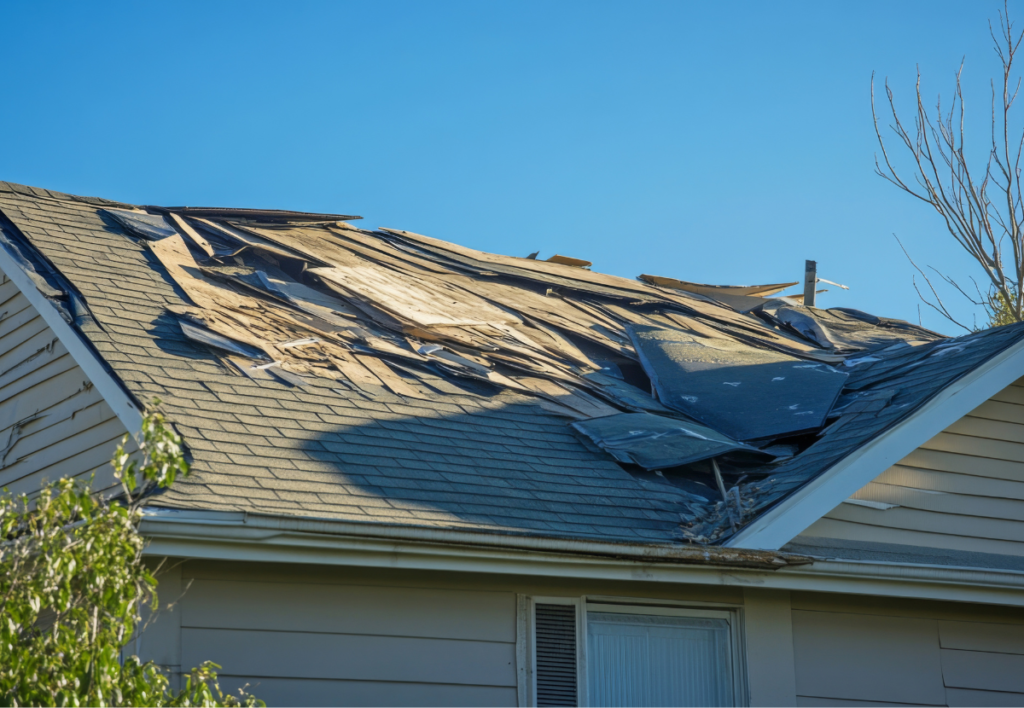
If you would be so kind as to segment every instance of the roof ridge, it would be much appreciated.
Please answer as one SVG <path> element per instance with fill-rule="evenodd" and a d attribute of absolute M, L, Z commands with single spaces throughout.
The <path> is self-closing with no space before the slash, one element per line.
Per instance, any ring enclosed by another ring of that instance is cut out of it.
<path fill-rule="evenodd" d="M 134 205 L 102 198 L 76 195 L 10 182 L 0 181 L 0 192 L 9 192 L 40 199 L 50 199 L 60 201 L 72 201 L 100 206 L 134 207 Z"/>
<path fill-rule="evenodd" d="M 294 212 L 128 206 L 0 182 L 0 209 L 18 233 L 75 290 L 94 317 L 77 328 L 127 390 L 113 402 L 159 398 L 189 447 L 195 475 L 161 497 L 161 505 L 368 520 L 529 533 L 721 545 L 794 493 L 880 437 L 986 360 L 1024 339 L 1024 327 L 1005 327 L 955 339 L 853 310 L 783 307 L 770 299 L 735 294 L 722 300 L 548 262 L 487 253 L 404 231 L 294 222 Z M 569 423 L 587 419 L 586 431 Z"/>

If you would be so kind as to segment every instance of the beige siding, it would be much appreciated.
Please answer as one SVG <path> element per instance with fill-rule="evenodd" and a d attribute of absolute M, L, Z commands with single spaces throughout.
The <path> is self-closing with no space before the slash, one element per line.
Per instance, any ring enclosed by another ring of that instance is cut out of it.
<path fill-rule="evenodd" d="M 271 705 L 499 705 L 517 705 L 516 626 L 516 594 L 576 597 L 591 595 L 744 604 L 744 591 L 734 588 L 650 585 L 642 583 L 602 583 L 446 573 L 196 561 L 170 563 L 166 581 L 160 583 L 162 607 L 184 592 L 172 611 L 165 610 L 140 639 L 140 655 L 172 668 L 189 669 L 208 659 L 222 665 L 221 686 L 232 690 L 247 683 L 253 693 Z M 775 623 L 788 618 L 788 597 L 769 593 L 761 604 L 760 615 Z M 780 692 L 771 686 L 759 696 Z M 763 644 L 768 647 L 771 638 L 762 632 Z"/>
<path fill-rule="evenodd" d="M 916 704 L 921 705 L 972 706 L 1024 705 L 1024 615 L 1019 611 L 933 603 L 792 593 L 794 651 L 796 658 L 797 705 L 815 706 Z"/>
<path fill-rule="evenodd" d="M 757 706 L 792 706 L 796 703 L 795 661 L 793 638 L 793 619 L 791 607 L 791 595 L 789 591 L 748 588 L 744 593 L 744 617 L 748 687 L 750 704 Z"/>
<path fill-rule="evenodd" d="M 381 584 L 374 576 L 353 575 L 349 583 L 329 573 L 291 583 L 287 574 L 269 573 L 247 577 L 196 577 L 186 569 L 184 583 L 191 581 L 180 607 L 180 665 L 186 670 L 210 659 L 222 665 L 222 684 L 234 686 L 251 683 L 253 692 L 270 705 L 514 705 L 516 701 L 515 640 L 515 593 L 505 591 Z"/>
<path fill-rule="evenodd" d="M 85 476 L 95 471 L 97 489 L 107 488 L 113 482 L 109 461 L 116 444 L 127 431 L 54 334 L 13 283 L 0 272 L 0 485 L 13 493 L 34 493 L 44 483 L 65 476 Z"/>
<path fill-rule="evenodd" d="M 1020 379 L 933 438 L 856 493 L 853 498 L 895 506 L 884 510 L 844 502 L 808 529 L 802 535 L 1017 555 L 1024 555 L 1024 379 Z"/>
<path fill-rule="evenodd" d="M 398 637 L 441 637 L 455 640 L 515 643 L 515 622 L 513 600 L 508 593 L 421 588 L 411 597 L 408 588 L 374 586 L 194 579 L 189 591 L 189 601 L 183 605 L 182 623 L 186 627 L 287 632 L 324 632 L 342 635 L 384 635 Z M 287 613 L 266 612 L 268 608 L 290 608 Z M 352 613 L 351 607 L 360 607 L 359 613 Z M 258 626 L 253 625 L 253 617 L 259 617 Z"/>
<path fill-rule="evenodd" d="M 238 686 L 248 684 L 249 690 L 270 706 L 425 706 L 516 706 L 515 689 L 465 685 L 450 685 L 434 683 L 405 683 L 370 681 L 344 681 L 254 677 L 233 677 Z"/>
<path fill-rule="evenodd" d="M 409 637 L 372 634 L 352 635 L 329 632 L 301 632 L 211 629 L 182 627 L 182 661 L 184 666 L 195 666 L 214 656 L 224 657 L 220 662 L 226 674 L 318 679 L 326 676 L 341 680 L 358 680 L 488 686 L 513 688 L 514 684 L 514 643 L 452 640 L 441 637 Z M 416 604 L 416 592 L 407 599 L 413 608 Z"/>
<path fill-rule="evenodd" d="M 944 705 L 945 698 L 936 623 L 929 620 L 887 617 L 867 617 L 853 614 L 797 611 L 793 611 L 793 624 L 797 693 L 802 697 L 880 701 L 925 705 Z"/>
<path fill-rule="evenodd" d="M 205 561 L 168 562 L 160 587 L 163 612 L 142 636 L 136 651 L 174 670 L 191 668 L 208 659 L 222 665 L 221 687 L 232 690 L 245 684 L 269 705 L 515 705 L 516 701 L 516 595 L 612 597 L 724 603 L 744 607 L 747 682 L 753 705 L 1024 705 L 1024 609 L 878 597 L 628 582 L 602 582 L 493 575 Z"/>

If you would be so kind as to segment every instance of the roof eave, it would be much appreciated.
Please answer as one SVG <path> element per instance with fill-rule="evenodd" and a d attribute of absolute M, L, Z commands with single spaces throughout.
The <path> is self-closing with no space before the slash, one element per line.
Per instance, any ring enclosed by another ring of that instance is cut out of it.
<path fill-rule="evenodd" d="M 259 563 L 286 563 L 544 577 L 570 580 L 631 581 L 853 594 L 1024 606 L 1024 572 L 812 558 L 779 553 L 660 544 L 633 544 L 471 532 L 461 530 L 220 512 L 149 508 L 141 529 L 149 541 L 145 554 L 153 556 Z"/>
<path fill-rule="evenodd" d="M 249 540 L 264 545 L 278 545 L 285 542 L 304 547 L 313 548 L 335 544 L 341 539 L 369 543 L 415 542 L 467 549 L 503 549 L 511 551 L 569 554 L 598 558 L 611 558 L 650 564 L 691 564 L 769 570 L 810 562 L 805 556 L 777 551 L 753 551 L 712 546 L 706 547 L 673 543 L 651 543 L 603 540 L 513 532 L 504 529 L 491 531 L 377 522 L 366 522 L 287 515 L 275 515 L 149 506 L 145 511 L 142 532 L 151 539 Z"/>

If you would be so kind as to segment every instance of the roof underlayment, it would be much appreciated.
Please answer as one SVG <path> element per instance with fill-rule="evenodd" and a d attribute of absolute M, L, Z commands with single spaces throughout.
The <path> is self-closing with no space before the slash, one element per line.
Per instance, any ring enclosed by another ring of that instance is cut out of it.
<path fill-rule="evenodd" d="M 789 285 L 710 286 L 646 274 L 635 280 L 591 272 L 587 261 L 562 255 L 543 260 L 489 254 L 402 230 L 357 228 L 351 216 L 256 210 L 138 207 L 0 183 L 0 241 L 141 403 L 158 396 L 189 447 L 195 473 L 152 502 L 157 505 L 463 527 L 506 532 L 711 544 L 723 542 L 779 500 L 915 411 L 939 390 L 1024 337 L 1022 327 L 1005 327 L 951 339 L 911 324 L 843 308 L 807 309 L 777 295 Z"/>

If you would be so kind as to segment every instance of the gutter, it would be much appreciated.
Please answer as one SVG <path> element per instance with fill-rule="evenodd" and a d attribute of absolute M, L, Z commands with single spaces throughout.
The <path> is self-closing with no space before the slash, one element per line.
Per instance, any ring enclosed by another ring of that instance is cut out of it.
<path fill-rule="evenodd" d="M 693 564 L 769 570 L 812 562 L 808 557 L 776 551 L 755 551 L 712 546 L 706 547 L 602 541 L 520 534 L 507 532 L 467 531 L 441 527 L 427 528 L 393 524 L 356 522 L 301 517 L 146 507 L 141 532 L 157 541 L 166 537 L 223 539 L 236 538 L 274 545 L 293 539 L 301 545 L 316 547 L 342 539 L 359 542 L 436 544 L 441 546 L 469 550 L 501 549 L 510 551 L 571 554 L 575 556 L 647 563 Z"/>
<path fill-rule="evenodd" d="M 342 521 L 149 507 L 145 511 L 141 532 L 149 539 L 146 555 L 257 563 L 288 563 L 469 573 L 482 573 L 596 581 L 630 581 L 823 592 L 1024 606 L 1024 572 L 817 558 L 767 551 L 657 544 L 635 544 Z"/>

